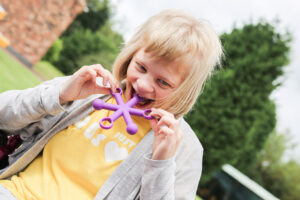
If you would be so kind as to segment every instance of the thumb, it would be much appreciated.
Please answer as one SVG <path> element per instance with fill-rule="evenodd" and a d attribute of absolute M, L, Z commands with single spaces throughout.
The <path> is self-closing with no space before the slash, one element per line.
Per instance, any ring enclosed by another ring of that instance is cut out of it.
<path fill-rule="evenodd" d="M 94 91 L 95 94 L 99 93 L 102 94 L 110 94 L 111 88 L 103 87 L 97 85 L 97 86 Z"/>

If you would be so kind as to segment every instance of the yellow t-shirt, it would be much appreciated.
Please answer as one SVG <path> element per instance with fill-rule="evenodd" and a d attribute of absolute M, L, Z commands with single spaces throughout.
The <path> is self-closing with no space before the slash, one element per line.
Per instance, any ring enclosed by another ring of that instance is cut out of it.
<path fill-rule="evenodd" d="M 10 180 L 1 180 L 0 184 L 9 189 L 18 199 L 31 200 L 35 199 L 56 200 L 62 199 L 63 200 L 82 200 L 93 199 L 101 187 L 108 178 L 119 165 L 137 145 L 150 129 L 149 121 L 139 117 L 132 117 L 135 124 L 138 125 L 138 133 L 131 135 L 126 132 L 126 124 L 121 117 L 115 121 L 112 128 L 107 130 L 100 128 L 99 123 L 100 119 L 110 116 L 115 111 L 102 110 L 92 112 L 91 114 L 76 124 L 72 125 L 56 134 L 46 145 L 42 154 L 33 161 L 25 170 L 25 171 L 13 176 Z M 116 103 L 114 98 L 110 98 L 106 103 Z"/>

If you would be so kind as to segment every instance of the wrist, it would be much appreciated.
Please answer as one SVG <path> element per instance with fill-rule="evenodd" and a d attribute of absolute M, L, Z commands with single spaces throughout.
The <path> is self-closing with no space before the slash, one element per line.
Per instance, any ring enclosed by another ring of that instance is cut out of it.
<path fill-rule="evenodd" d="M 63 92 L 63 87 L 61 87 L 59 93 L 59 103 L 62 105 L 68 102 L 66 99 L 66 98 L 63 94 L 66 92 Z"/>
<path fill-rule="evenodd" d="M 153 154 L 151 153 L 144 155 L 144 164 L 149 167 L 159 168 L 164 167 L 173 166 L 175 163 L 175 156 L 168 159 L 160 160 L 156 160 L 152 159 Z"/>
<path fill-rule="evenodd" d="M 63 105 L 68 102 L 66 101 L 60 97 L 59 96 L 59 101 L 60 105 Z"/>
<path fill-rule="evenodd" d="M 153 152 L 152 157 L 151 159 L 154 160 L 167 160 L 173 157 L 175 155 L 173 154 L 158 154 L 154 153 Z"/>

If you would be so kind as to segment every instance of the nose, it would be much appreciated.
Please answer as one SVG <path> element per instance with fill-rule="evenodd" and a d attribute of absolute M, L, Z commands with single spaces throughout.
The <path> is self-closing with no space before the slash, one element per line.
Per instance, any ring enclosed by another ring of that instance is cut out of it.
<path fill-rule="evenodd" d="M 148 79 L 150 78 L 144 77 L 139 77 L 141 78 L 137 79 L 137 90 L 138 90 L 137 92 L 142 95 L 148 93 L 152 93 L 154 92 L 154 88 L 151 80 Z"/>

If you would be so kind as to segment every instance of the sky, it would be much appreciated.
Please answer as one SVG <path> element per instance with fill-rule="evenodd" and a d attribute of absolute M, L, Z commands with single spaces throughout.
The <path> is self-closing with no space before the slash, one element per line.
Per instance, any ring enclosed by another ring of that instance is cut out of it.
<path fill-rule="evenodd" d="M 115 29 L 121 33 L 127 41 L 130 38 L 138 26 L 145 22 L 149 17 L 167 9 L 180 9 L 188 12 L 197 18 L 209 20 L 215 28 L 218 34 L 231 31 L 234 26 L 240 27 L 244 24 L 250 22 L 256 22 L 261 19 L 264 19 L 271 23 L 278 19 L 281 20 L 276 31 L 283 32 L 288 29 L 293 35 L 293 40 L 291 44 L 290 63 L 285 69 L 285 74 L 279 79 L 284 84 L 272 92 L 271 99 L 275 101 L 277 116 L 277 131 L 288 135 L 293 143 L 297 145 L 295 149 L 286 153 L 287 157 L 291 157 L 300 161 L 300 69 L 300 25 L 299 21 L 300 17 L 300 1 L 296 0 L 252 0 L 248 1 L 240 0 L 211 0 L 209 1 L 199 0 L 112 0 L 112 4 L 115 6 L 114 13 Z"/>

